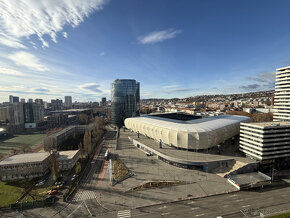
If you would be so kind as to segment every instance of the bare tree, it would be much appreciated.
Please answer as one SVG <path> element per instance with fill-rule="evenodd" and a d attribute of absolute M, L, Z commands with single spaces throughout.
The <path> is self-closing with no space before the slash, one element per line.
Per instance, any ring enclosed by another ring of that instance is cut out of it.
<path fill-rule="evenodd" d="M 83 142 L 85 154 L 86 156 L 90 154 L 91 152 L 91 135 L 90 131 L 86 130 L 84 136 Z"/>
<path fill-rule="evenodd" d="M 54 182 L 55 181 L 56 181 L 59 175 L 59 171 L 58 156 L 59 155 L 57 151 L 55 150 L 50 150 L 49 152 L 50 154 L 48 159 L 49 163 L 49 166 L 51 170 Z"/>
<path fill-rule="evenodd" d="M 22 144 L 24 145 L 20 146 L 19 151 L 21 153 L 28 153 L 32 152 L 32 150 L 30 146 L 26 144 Z"/>

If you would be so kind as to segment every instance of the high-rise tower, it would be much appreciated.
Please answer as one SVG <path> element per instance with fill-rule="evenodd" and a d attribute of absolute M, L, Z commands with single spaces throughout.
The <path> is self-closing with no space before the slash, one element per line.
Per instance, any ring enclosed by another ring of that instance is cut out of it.
<path fill-rule="evenodd" d="M 135 80 L 131 79 L 116 79 L 111 85 L 111 111 L 112 123 L 119 127 L 123 125 L 124 125 L 124 119 L 128 118 L 129 117 L 139 116 L 140 92 L 140 83 Z"/>
<path fill-rule="evenodd" d="M 276 74 L 275 92 L 274 103 L 274 108 L 275 110 L 273 118 L 274 121 L 290 121 L 290 66 L 287 67 L 279 68 L 278 67 Z"/>

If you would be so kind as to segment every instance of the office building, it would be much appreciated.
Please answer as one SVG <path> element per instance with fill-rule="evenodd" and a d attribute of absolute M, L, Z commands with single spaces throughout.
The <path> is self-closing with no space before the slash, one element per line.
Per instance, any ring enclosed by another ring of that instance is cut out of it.
<path fill-rule="evenodd" d="M 38 152 L 34 153 L 28 153 L 16 155 L 14 155 L 1 161 L 0 164 L 0 179 L 3 181 L 9 181 L 25 179 L 29 179 L 37 177 L 40 177 L 46 174 L 49 170 L 49 166 L 48 162 L 49 152 Z"/>
<path fill-rule="evenodd" d="M 49 172 L 49 160 L 50 152 L 36 152 L 34 153 L 29 153 L 14 155 L 5 159 L 0 162 L 0 181 L 14 181 L 18 180 L 29 179 L 43 176 Z M 69 150 L 65 151 L 57 152 L 57 161 L 60 172 L 61 171 L 71 170 L 79 159 L 80 154 L 80 150 Z"/>
<path fill-rule="evenodd" d="M 276 74 L 275 92 L 274 103 L 274 108 L 275 110 L 273 118 L 274 121 L 290 121 L 290 70 L 290 66 L 286 67 L 280 68 L 278 68 Z"/>
<path fill-rule="evenodd" d="M 21 103 L 25 103 L 26 102 L 24 98 L 21 98 L 20 101 Z"/>
<path fill-rule="evenodd" d="M 19 97 L 11 95 L 9 97 L 9 103 L 18 103 L 19 101 Z"/>
<path fill-rule="evenodd" d="M 28 103 L 33 103 L 33 99 L 29 98 L 28 101 Z"/>
<path fill-rule="evenodd" d="M 261 123 L 241 123 L 240 130 L 240 150 L 244 152 L 248 156 L 255 159 L 262 161 L 267 160 L 290 157 L 290 122 L 263 122 Z"/>
<path fill-rule="evenodd" d="M 72 107 L 72 97 L 70 96 L 65 96 L 65 101 L 64 105 L 66 109 L 71 109 Z"/>
<path fill-rule="evenodd" d="M 104 106 L 102 107 L 106 106 L 106 97 L 103 97 L 101 101 L 101 106 Z"/>
<path fill-rule="evenodd" d="M 139 116 L 140 100 L 140 83 L 135 80 L 129 79 L 116 79 L 111 85 L 111 115 L 112 123 L 117 126 L 123 126 L 124 124 L 124 120 L 129 117 L 132 117 Z"/>

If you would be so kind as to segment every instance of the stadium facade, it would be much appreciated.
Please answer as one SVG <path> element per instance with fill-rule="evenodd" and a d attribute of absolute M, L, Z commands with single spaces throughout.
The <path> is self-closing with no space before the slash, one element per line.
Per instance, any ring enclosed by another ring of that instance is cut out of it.
<path fill-rule="evenodd" d="M 129 118 L 125 119 L 125 124 L 126 128 L 159 141 L 161 140 L 165 144 L 179 148 L 191 150 L 200 149 L 207 149 L 216 146 L 239 134 L 240 124 L 242 122 L 250 122 L 250 117 L 231 115 L 224 115 L 206 118 L 202 118 L 197 116 L 184 115 L 184 116 L 174 113 L 173 114 L 147 115 L 139 117 Z"/>

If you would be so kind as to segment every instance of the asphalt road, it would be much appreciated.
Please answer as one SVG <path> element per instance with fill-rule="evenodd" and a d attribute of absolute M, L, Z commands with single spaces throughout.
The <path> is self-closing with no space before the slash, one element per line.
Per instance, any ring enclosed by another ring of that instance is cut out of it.
<path fill-rule="evenodd" d="M 62 217 L 117 217 L 121 218 L 134 217 L 142 218 L 153 217 L 215 217 L 219 216 L 231 218 L 246 217 L 258 217 L 261 212 L 266 215 L 284 211 L 290 209 L 290 184 L 265 187 L 262 191 L 258 190 L 244 191 L 196 199 L 156 205 L 140 208 L 131 209 L 125 208 L 119 211 L 110 211 L 101 205 L 92 193 L 97 195 L 103 191 L 97 185 L 97 177 L 100 169 L 103 163 L 103 156 L 106 149 L 103 148 L 97 160 L 91 169 L 89 175 L 78 190 L 74 197 L 79 196 L 76 200 L 68 203 L 57 203 L 54 207 L 38 208 L 22 211 L 23 217 L 53 217 L 57 218 Z M 18 212 L 13 211 L 5 213 L 0 213 L 0 217 L 16 217 L 21 214 Z M 105 146 L 110 143 L 111 137 L 107 137 L 104 141 Z"/>

